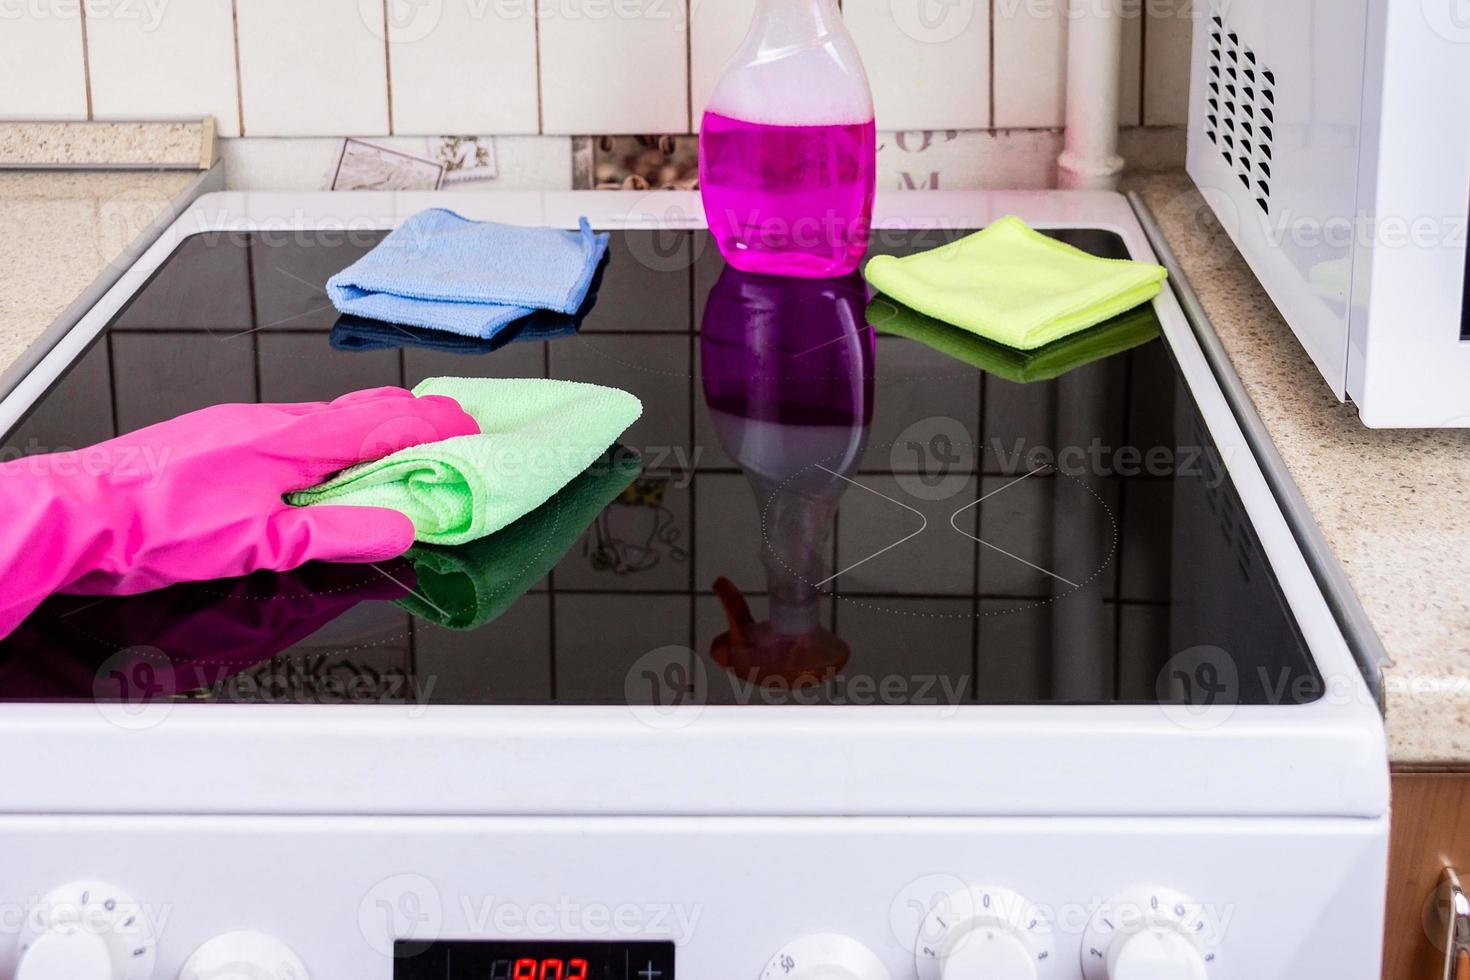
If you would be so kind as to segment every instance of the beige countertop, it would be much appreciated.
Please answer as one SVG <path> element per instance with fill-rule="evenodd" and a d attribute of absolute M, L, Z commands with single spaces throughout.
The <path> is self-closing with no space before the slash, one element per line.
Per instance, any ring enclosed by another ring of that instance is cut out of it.
<path fill-rule="evenodd" d="M 201 177 L 194 171 L 0 171 L 0 301 L 0 372 L 10 365 L 85 289 L 100 277 L 153 222 L 166 213 L 175 200 Z"/>
<path fill-rule="evenodd" d="M 1143 178 L 1134 184 L 1153 213 L 1205 309 L 1256 408 L 1393 661 L 1384 672 L 1390 759 L 1396 764 L 1470 764 L 1470 430 L 1373 430 L 1362 426 L 1353 407 L 1338 402 L 1186 175 L 1175 173 Z"/>
<path fill-rule="evenodd" d="M 1385 671 L 1390 758 L 1398 764 L 1470 763 L 1470 431 L 1388 431 L 1363 428 L 1351 406 L 1339 405 L 1185 175 L 1176 173 L 1145 177 L 1135 182 L 1175 250 L 1280 453 L 1393 659 Z M 0 172 L 0 371 L 9 364 L 200 177 L 191 172 Z"/>

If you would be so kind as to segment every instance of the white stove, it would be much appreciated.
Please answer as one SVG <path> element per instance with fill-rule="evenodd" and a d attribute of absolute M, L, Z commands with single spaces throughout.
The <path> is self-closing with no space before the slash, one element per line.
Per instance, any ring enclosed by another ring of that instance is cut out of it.
<path fill-rule="evenodd" d="M 903 320 L 854 280 L 811 285 L 725 271 L 700 222 L 697 196 L 672 193 L 211 194 L 197 200 L 0 403 L 0 446 L 49 448 L 92 441 L 219 400 L 295 400 L 444 373 L 568 377 L 621 385 L 643 397 L 646 415 L 624 440 L 639 465 L 601 472 L 479 553 L 412 554 L 397 568 L 312 570 L 96 603 L 57 597 L 0 646 L 0 741 L 11 761 L 0 789 L 0 975 L 26 980 L 174 977 L 387 980 L 668 980 L 697 978 L 1377 980 L 1383 922 L 1389 779 L 1376 701 L 1192 327 L 1171 292 L 1077 348 L 1025 360 Z M 336 318 L 319 287 L 407 216 L 434 205 L 474 218 L 574 227 L 579 214 L 615 235 L 597 301 L 578 328 L 447 350 L 430 336 Z M 1010 213 L 1098 254 L 1156 258 L 1127 200 L 1107 193 L 920 193 L 880 197 L 875 249 L 925 248 Z"/>

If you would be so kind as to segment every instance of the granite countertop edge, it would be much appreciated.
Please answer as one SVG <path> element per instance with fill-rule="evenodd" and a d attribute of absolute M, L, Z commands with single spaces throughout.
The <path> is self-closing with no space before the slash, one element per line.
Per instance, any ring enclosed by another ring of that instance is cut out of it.
<path fill-rule="evenodd" d="M 89 170 L 0 170 L 0 267 L 6 270 L 4 290 L 0 290 L 0 377 L 28 355 L 34 356 L 33 347 L 61 320 L 76 312 L 71 307 L 113 282 L 132 263 L 135 252 L 155 236 L 159 222 L 168 219 L 199 193 L 215 171 L 113 169 Z"/>
<path fill-rule="evenodd" d="M 1170 172 L 1130 180 L 1160 226 L 1284 462 L 1388 653 L 1383 678 L 1389 760 L 1398 767 L 1470 766 L 1470 430 L 1375 430 L 1363 426 L 1353 406 L 1337 400 L 1186 173 Z"/>

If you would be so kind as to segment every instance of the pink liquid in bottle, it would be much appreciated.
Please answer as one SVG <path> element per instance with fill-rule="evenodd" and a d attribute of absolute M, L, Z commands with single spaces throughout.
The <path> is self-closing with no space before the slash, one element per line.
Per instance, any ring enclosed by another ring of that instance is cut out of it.
<path fill-rule="evenodd" d="M 837 277 L 854 271 L 867 249 L 875 184 L 875 122 L 831 125 L 783 125 L 748 122 L 714 112 L 705 113 L 700 134 L 700 182 L 708 223 L 726 260 L 742 271 L 813 278 Z"/>

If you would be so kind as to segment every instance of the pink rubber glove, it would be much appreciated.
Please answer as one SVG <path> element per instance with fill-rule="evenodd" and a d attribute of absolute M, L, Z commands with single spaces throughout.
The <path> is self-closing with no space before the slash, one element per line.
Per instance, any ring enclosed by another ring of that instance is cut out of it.
<path fill-rule="evenodd" d="M 412 523 L 396 510 L 350 507 L 293 508 L 282 500 L 283 493 L 312 486 L 342 468 L 414 445 L 478 432 L 478 424 L 451 399 L 432 396 L 417 398 L 401 388 L 385 388 L 349 394 L 330 403 L 218 405 L 78 451 L 27 457 L 0 466 L 0 636 L 6 635 L 49 593 L 134 594 L 181 582 L 233 577 L 259 570 L 290 570 L 310 560 L 356 562 L 383 560 L 404 553 L 414 538 Z"/>

